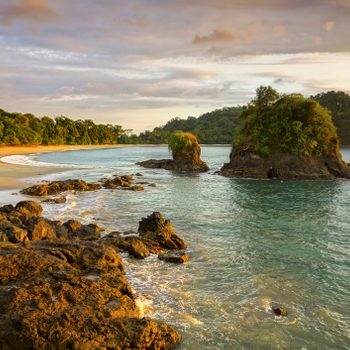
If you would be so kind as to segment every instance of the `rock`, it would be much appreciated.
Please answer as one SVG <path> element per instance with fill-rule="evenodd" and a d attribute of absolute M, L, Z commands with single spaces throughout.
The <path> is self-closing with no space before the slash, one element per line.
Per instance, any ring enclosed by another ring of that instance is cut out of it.
<path fill-rule="evenodd" d="M 181 264 L 182 264 L 189 261 L 190 259 L 189 255 L 187 253 L 181 252 L 177 252 L 173 253 L 167 253 L 159 254 L 158 257 L 160 260 L 164 260 L 166 262 Z"/>
<path fill-rule="evenodd" d="M 159 160 L 155 159 L 148 160 L 136 163 L 136 164 L 146 168 L 157 169 L 163 169 L 172 171 L 193 172 L 205 172 L 209 170 L 208 166 L 205 162 L 201 161 L 194 163 L 190 161 L 184 160 L 178 161 L 180 160 L 162 159 Z"/>
<path fill-rule="evenodd" d="M 130 244 L 128 248 L 128 251 L 130 255 L 138 259 L 143 259 L 149 256 L 150 256 L 150 251 L 140 238 L 136 237 L 132 237 L 129 241 Z"/>
<path fill-rule="evenodd" d="M 35 196 L 41 196 L 56 195 L 63 192 L 70 191 L 79 191 L 77 192 L 86 191 L 91 191 L 101 189 L 101 185 L 94 183 L 86 183 L 85 181 L 78 179 L 70 180 L 59 181 L 55 181 L 39 185 L 37 185 L 21 190 L 21 193 L 28 195 Z"/>
<path fill-rule="evenodd" d="M 45 219 L 41 218 L 34 217 L 29 220 L 28 225 L 28 235 L 30 240 L 42 240 L 44 239 L 49 240 L 53 240 L 57 238 L 56 232 L 55 230 Z"/>
<path fill-rule="evenodd" d="M 164 220 L 163 216 L 158 212 L 154 212 L 146 218 L 144 218 L 139 222 L 139 226 L 138 231 L 141 237 L 160 244 L 164 249 L 184 249 L 187 247 L 185 243 L 181 238 L 177 236 L 170 220 Z"/>
<path fill-rule="evenodd" d="M 49 198 L 42 201 L 43 203 L 47 203 L 58 204 L 66 203 L 67 200 L 66 197 L 58 197 L 56 198 Z"/>
<path fill-rule="evenodd" d="M 36 241 L 28 243 L 25 247 L 4 242 L 0 246 L 0 325 L 0 348 L 4 350 L 41 349 L 172 349 L 179 344 L 181 337 L 175 328 L 164 323 L 144 318 L 139 318 L 139 312 L 131 289 L 125 277 L 121 259 L 113 248 L 98 243 L 77 241 L 73 242 Z"/>
<path fill-rule="evenodd" d="M 13 205 L 9 204 L 10 205 L 5 205 L 2 207 L 0 207 L 0 212 L 5 213 L 9 213 L 15 210 L 15 209 Z"/>
<path fill-rule="evenodd" d="M 323 179 L 327 180 L 339 177 L 350 178 L 350 168 L 339 158 L 335 157 L 307 157 L 299 155 L 284 153 L 273 154 L 269 156 L 261 156 L 247 150 L 233 149 L 230 155 L 230 162 L 225 164 L 221 169 L 220 174 L 227 177 L 247 178 L 266 179 L 271 178 L 284 180 L 307 179 L 305 180 Z"/>
<path fill-rule="evenodd" d="M 136 173 L 135 176 L 142 177 L 144 175 L 140 173 Z"/>
<path fill-rule="evenodd" d="M 137 192 L 144 191 L 144 187 L 138 185 L 134 185 L 134 186 L 123 188 L 121 189 L 126 190 Z"/>
<path fill-rule="evenodd" d="M 104 230 L 98 226 L 94 224 L 83 225 L 79 222 L 75 220 L 69 220 L 60 227 L 59 232 L 59 237 L 69 239 L 76 239 L 92 241 L 100 238 L 100 233 Z"/>
<path fill-rule="evenodd" d="M 7 240 L 13 243 L 19 243 L 24 242 L 28 240 L 28 232 L 25 230 L 21 228 L 6 220 L 4 220 L 0 222 L 0 232 L 2 236 L 2 241 L 7 241 Z"/>
<path fill-rule="evenodd" d="M 272 309 L 273 313 L 278 316 L 284 317 L 287 316 L 287 312 L 285 308 L 281 307 L 275 307 L 273 308 Z"/>
<path fill-rule="evenodd" d="M 36 202 L 32 201 L 22 201 L 16 204 L 15 210 L 25 215 L 32 216 L 39 216 L 41 215 L 43 210 L 40 204 Z"/>

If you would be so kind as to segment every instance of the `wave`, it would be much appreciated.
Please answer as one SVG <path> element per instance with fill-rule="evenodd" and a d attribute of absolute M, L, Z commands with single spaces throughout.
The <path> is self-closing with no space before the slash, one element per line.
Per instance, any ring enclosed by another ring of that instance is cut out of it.
<path fill-rule="evenodd" d="M 39 161 L 34 158 L 35 154 L 31 154 L 29 155 L 17 155 L 5 156 L 1 158 L 0 159 L 2 162 L 11 164 L 20 165 L 34 166 L 41 167 L 59 167 L 64 168 L 68 167 L 73 168 L 77 167 L 77 166 L 69 164 L 51 163 L 49 162 L 43 162 Z"/>

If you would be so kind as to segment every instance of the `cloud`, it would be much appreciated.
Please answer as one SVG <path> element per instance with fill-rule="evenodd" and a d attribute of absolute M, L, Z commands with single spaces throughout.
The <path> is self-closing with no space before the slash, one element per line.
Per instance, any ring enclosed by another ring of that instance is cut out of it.
<path fill-rule="evenodd" d="M 333 21 L 327 21 L 324 25 L 324 29 L 328 32 L 332 32 L 334 28 L 335 24 L 335 22 Z"/>
<path fill-rule="evenodd" d="M 193 43 L 198 44 L 209 43 L 228 42 L 232 41 L 236 38 L 235 37 L 231 32 L 221 29 L 215 29 L 208 35 L 201 36 L 197 34 L 193 40 Z"/>
<path fill-rule="evenodd" d="M 57 13 L 46 0 L 19 0 L 13 4 L 9 5 L 0 4 L 0 15 L 1 23 L 7 25 L 11 24 L 17 20 L 22 20 L 35 22 L 52 20 L 50 19 L 57 17 Z"/>

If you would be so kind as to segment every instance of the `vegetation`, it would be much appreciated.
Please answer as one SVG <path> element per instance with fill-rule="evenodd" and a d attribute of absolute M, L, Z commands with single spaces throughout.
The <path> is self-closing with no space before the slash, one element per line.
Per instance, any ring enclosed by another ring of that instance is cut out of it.
<path fill-rule="evenodd" d="M 297 94 L 285 95 L 279 95 L 278 92 L 270 87 L 259 87 L 256 96 L 243 110 L 241 116 L 243 120 L 243 125 L 238 132 L 235 138 L 234 145 L 242 149 L 247 149 L 262 155 L 269 155 L 275 153 L 290 153 L 307 156 L 318 156 L 336 154 L 338 147 L 338 139 L 336 130 L 331 118 L 330 112 L 313 99 L 305 98 L 301 95 Z"/>
<path fill-rule="evenodd" d="M 72 145 L 77 144 L 81 145 L 88 144 L 114 144 L 118 142 L 118 139 L 123 133 L 122 127 L 118 125 L 110 125 L 96 124 L 91 120 L 79 120 L 75 121 L 63 116 L 53 119 L 46 117 L 40 119 L 31 114 L 9 113 L 0 109 L 0 144 L 12 145 L 29 144 L 39 144 L 50 145 L 67 144 Z"/>
<path fill-rule="evenodd" d="M 201 143 L 212 144 L 231 144 L 233 139 L 236 128 L 242 123 L 239 118 L 242 108 L 238 106 L 239 107 L 227 107 L 222 109 L 218 109 L 208 113 L 206 113 L 197 118 L 193 117 L 189 117 L 186 119 L 174 118 L 172 119 L 162 127 L 157 127 L 152 131 L 146 131 L 138 136 L 136 135 L 122 135 L 120 139 L 120 143 L 158 144 L 163 143 L 168 143 L 170 135 L 177 131 L 190 132 L 197 136 Z"/>
<path fill-rule="evenodd" d="M 322 106 L 327 108 L 331 111 L 334 124 L 337 128 L 338 133 L 341 143 L 345 145 L 350 145 L 350 95 L 343 92 L 337 91 L 339 92 L 332 91 L 328 91 L 330 92 L 322 93 L 312 97 L 314 99 L 319 102 Z"/>
<path fill-rule="evenodd" d="M 187 132 L 176 132 L 171 134 L 169 138 L 169 142 L 168 147 L 171 152 L 174 159 L 188 159 L 198 161 L 200 154 L 200 149 L 197 137 L 191 133 Z"/>

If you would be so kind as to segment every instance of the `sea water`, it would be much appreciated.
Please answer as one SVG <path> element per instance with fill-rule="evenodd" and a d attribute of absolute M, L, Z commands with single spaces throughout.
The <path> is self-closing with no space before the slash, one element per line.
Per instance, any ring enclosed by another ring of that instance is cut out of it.
<path fill-rule="evenodd" d="M 45 179 L 81 178 L 88 181 L 96 181 L 114 174 L 122 175 L 140 172 L 144 175 L 135 180 L 155 183 L 157 187 L 146 187 L 144 192 L 109 190 L 69 194 L 67 203 L 58 205 L 44 204 L 44 216 L 65 220 L 72 218 L 85 222 L 94 222 L 109 231 L 137 230 L 139 219 L 159 210 L 166 218 L 171 218 L 178 233 L 189 245 L 190 262 L 183 265 L 166 264 L 153 256 L 141 261 L 124 257 L 128 278 L 136 294 L 144 315 L 173 324 L 183 333 L 182 349 L 350 349 L 350 180 L 322 181 L 294 181 L 229 179 L 214 174 L 228 159 L 230 147 L 202 147 L 202 157 L 212 169 L 207 173 L 193 175 L 169 172 L 161 169 L 142 169 L 135 162 L 152 158 L 168 158 L 169 154 L 166 147 L 127 147 L 114 149 L 59 152 L 29 156 L 26 161 L 66 165 L 71 168 L 68 172 L 46 176 Z M 274 316 L 271 309 L 275 306 L 283 306 L 287 311 L 287 317 Z M 344 159 L 350 160 L 350 151 L 343 150 Z"/>

